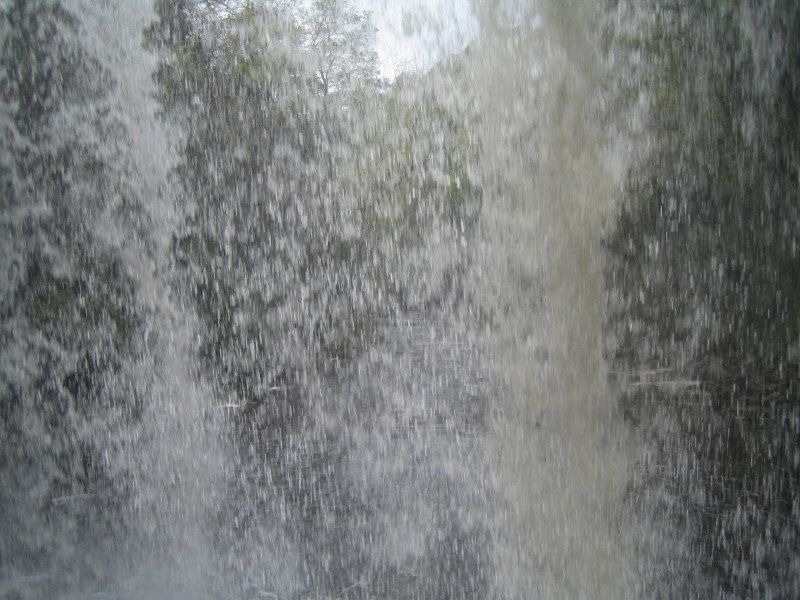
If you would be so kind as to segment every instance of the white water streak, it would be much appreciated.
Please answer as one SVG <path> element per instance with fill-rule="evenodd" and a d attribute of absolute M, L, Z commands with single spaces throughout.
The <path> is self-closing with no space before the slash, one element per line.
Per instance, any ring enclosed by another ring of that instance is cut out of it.
<path fill-rule="evenodd" d="M 621 156 L 613 151 L 607 133 L 595 119 L 604 67 L 591 32 L 592 3 L 544 2 L 535 6 L 486 1 L 475 4 L 482 26 L 482 45 L 473 64 L 473 86 L 480 98 L 485 163 L 483 177 L 491 190 L 484 199 L 487 248 L 480 281 L 486 290 L 485 303 L 497 309 L 496 351 L 508 396 L 497 430 L 500 490 L 505 492 L 506 508 L 498 512 L 497 579 L 510 598 L 622 598 L 632 596 L 631 549 L 621 528 L 621 503 L 631 464 L 615 399 L 606 382 L 607 366 L 603 358 L 604 300 L 600 238 L 618 192 Z"/>

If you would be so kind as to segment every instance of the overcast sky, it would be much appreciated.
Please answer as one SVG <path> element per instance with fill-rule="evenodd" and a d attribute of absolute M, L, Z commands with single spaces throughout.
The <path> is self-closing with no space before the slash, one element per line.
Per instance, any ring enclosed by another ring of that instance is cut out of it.
<path fill-rule="evenodd" d="M 373 12 L 373 22 L 378 30 L 376 36 L 376 48 L 380 58 L 382 76 L 392 79 L 404 71 L 428 68 L 443 54 L 460 51 L 477 34 L 478 25 L 470 6 L 470 0 L 355 0 L 358 5 Z"/>

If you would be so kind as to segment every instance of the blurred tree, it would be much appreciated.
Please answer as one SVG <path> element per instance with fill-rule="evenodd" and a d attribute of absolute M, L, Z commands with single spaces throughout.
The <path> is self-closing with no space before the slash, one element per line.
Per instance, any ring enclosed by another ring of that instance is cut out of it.
<path fill-rule="evenodd" d="M 249 5 L 237 13 L 211 19 L 198 8 L 187 17 L 163 11 L 164 18 L 178 18 L 192 27 L 181 42 L 171 41 L 170 28 L 159 22 L 150 29 L 150 42 L 170 49 L 157 74 L 165 107 L 187 121 L 184 161 L 177 174 L 184 191 L 185 226 L 175 246 L 176 258 L 183 266 L 187 285 L 207 326 L 204 356 L 241 400 L 254 401 L 299 369 L 308 369 L 331 357 L 346 357 L 363 339 L 365 325 L 393 308 L 392 297 L 406 307 L 429 305 L 441 290 L 427 289 L 426 301 L 411 301 L 412 288 L 432 281 L 425 273 L 431 265 L 418 264 L 414 273 L 400 264 L 419 259 L 424 245 L 447 236 L 451 263 L 464 244 L 463 233 L 475 225 L 477 190 L 466 173 L 472 150 L 456 118 L 432 98 L 404 92 L 385 96 L 376 93 L 353 100 L 354 113 L 318 97 L 297 47 L 308 48 L 288 9 Z M 369 116 L 363 125 L 355 113 Z"/>
<path fill-rule="evenodd" d="M 357 199 L 364 237 L 368 240 L 380 271 L 381 290 L 387 301 L 403 314 L 429 314 L 443 306 L 453 307 L 463 300 L 463 286 L 473 241 L 478 229 L 482 194 L 474 176 L 479 150 L 470 137 L 466 120 L 431 88 L 429 78 L 408 75 L 366 107 L 357 105 L 350 130 L 356 132 L 350 143 L 352 164 L 339 167 L 344 171 L 358 174 L 345 183 L 351 187 L 350 195 Z"/>
<path fill-rule="evenodd" d="M 632 164 L 619 217 L 609 235 L 609 282 L 613 299 L 610 323 L 616 342 L 617 371 L 629 373 L 635 383 L 657 371 L 667 380 L 698 383 L 671 393 L 655 384 L 629 388 L 622 406 L 652 441 L 660 475 L 644 466 L 645 482 L 637 493 L 659 490 L 660 511 L 683 523 L 697 557 L 691 577 L 664 579 L 685 582 L 702 597 L 701 585 L 736 596 L 789 597 L 798 594 L 800 580 L 789 572 L 800 551 L 800 527 L 791 497 L 800 476 L 792 450 L 800 435 L 795 424 L 799 389 L 786 352 L 800 329 L 800 205 L 797 201 L 800 172 L 797 141 L 800 91 L 800 8 L 793 2 L 765 3 L 738 0 L 726 2 L 612 2 L 619 18 L 608 49 L 618 65 L 632 65 L 639 79 L 621 80 L 620 103 L 635 101 L 638 91 L 647 102 L 647 151 Z"/>
<path fill-rule="evenodd" d="M 310 53 L 315 78 L 322 95 L 335 94 L 340 96 L 361 88 L 374 88 L 378 83 L 378 58 L 374 46 L 374 29 L 368 12 L 355 10 L 350 0 L 312 0 L 309 7 L 300 12 L 303 32 L 303 46 Z"/>
<path fill-rule="evenodd" d="M 125 464 L 117 435 L 138 417 L 140 403 L 126 367 L 143 349 L 141 318 L 135 287 L 107 224 L 116 220 L 129 225 L 141 216 L 136 195 L 126 182 L 124 154 L 125 132 L 106 102 L 112 79 L 81 41 L 79 20 L 55 0 L 16 0 L 3 4 L 0 15 L 0 124 L 6 143 L 0 151 L 0 230 L 0 428 L 0 525 L 4 539 L 0 549 L 0 577 L 49 575 L 65 590 L 73 584 L 92 585 L 103 579 L 110 557 L 106 552 L 125 497 L 124 483 L 114 475 Z"/>
<path fill-rule="evenodd" d="M 185 134 L 181 163 L 174 174 L 180 191 L 182 223 L 172 248 L 184 292 L 203 323 L 199 341 L 203 372 L 224 397 L 241 407 L 232 420 L 240 459 L 236 494 L 275 494 L 296 515 L 283 521 L 303 552 L 312 553 L 302 541 L 346 525 L 349 514 L 325 515 L 323 491 L 347 496 L 335 488 L 344 449 L 337 439 L 312 444 L 315 412 L 307 394 L 321 370 L 335 369 L 366 349 L 388 319 L 429 311 L 457 296 L 469 231 L 475 228 L 479 190 L 468 174 L 473 151 L 459 118 L 431 95 L 409 89 L 383 93 L 374 75 L 375 63 L 366 16 L 344 3 L 318 3 L 299 17 L 295 6 L 253 2 L 233 12 L 209 11 L 198 3 L 176 13 L 174 4 L 161 3 L 158 21 L 148 30 L 148 43 L 164 54 L 156 76 L 166 115 L 181 120 Z M 240 527 L 228 541 L 248 554 L 247 542 L 272 505 L 266 499 L 257 505 L 236 507 Z M 348 555 L 329 565 L 330 572 L 309 573 L 308 578 L 323 589 L 345 573 Z M 269 466 L 270 485 L 263 482 L 265 461 Z M 337 11 L 328 21 L 323 10 Z"/>

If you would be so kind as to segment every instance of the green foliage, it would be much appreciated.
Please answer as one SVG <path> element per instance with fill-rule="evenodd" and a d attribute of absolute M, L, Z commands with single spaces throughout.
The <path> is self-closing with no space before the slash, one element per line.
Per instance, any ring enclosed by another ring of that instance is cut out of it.
<path fill-rule="evenodd" d="M 371 245 L 382 271 L 380 275 L 389 298 L 403 311 L 410 312 L 434 309 L 444 303 L 452 303 L 463 295 L 462 286 L 468 259 L 468 240 L 476 232 L 482 192 L 471 176 L 477 157 L 477 150 L 467 135 L 466 125 L 455 112 L 424 89 L 425 82 L 415 81 L 392 88 L 367 109 L 356 110 L 359 115 L 369 110 L 374 115 L 354 144 L 353 154 L 357 162 L 349 167 L 359 174 L 352 194 L 359 198 L 364 235 Z"/>
<path fill-rule="evenodd" d="M 149 40 L 171 47 L 157 75 L 165 108 L 185 119 L 184 161 L 177 173 L 185 195 L 185 224 L 174 245 L 176 260 L 182 266 L 186 284 L 206 326 L 202 355 L 226 387 L 247 403 L 260 401 L 268 389 L 326 361 L 349 357 L 379 319 L 397 311 L 431 307 L 448 289 L 452 292 L 463 268 L 464 232 L 475 226 L 479 194 L 466 172 L 473 150 L 456 118 L 431 98 L 415 98 L 406 92 L 381 95 L 374 80 L 372 94 L 350 95 L 352 105 L 344 108 L 331 97 L 318 97 L 315 80 L 295 53 L 308 47 L 308 38 L 299 38 L 290 13 L 253 4 L 241 12 L 206 21 L 198 13 L 182 17 L 188 25 L 203 23 L 203 36 L 189 28 L 178 43 L 161 32 L 175 29 L 157 24 L 150 29 Z M 436 237 L 446 238 L 448 266 L 429 290 L 412 290 L 415 281 L 426 279 L 424 263 L 410 264 L 408 257 Z M 351 45 L 366 42 L 346 29 L 337 33 Z M 358 70 L 355 58 L 338 57 Z M 366 127 L 354 116 L 369 113 Z"/>
<path fill-rule="evenodd" d="M 186 138 L 182 163 L 177 174 L 185 196 L 183 227 L 174 244 L 175 255 L 207 333 L 200 353 L 226 386 L 243 399 L 256 400 L 299 360 L 303 343 L 312 335 L 303 316 L 287 309 L 287 301 L 310 291 L 317 259 L 326 255 L 324 248 L 313 246 L 318 209 L 313 196 L 320 149 L 314 106 L 298 65 L 293 64 L 283 45 L 287 40 L 264 34 L 264 30 L 279 31 L 286 16 L 275 11 L 249 8 L 243 12 L 210 22 L 212 45 L 207 44 L 192 32 L 175 47 L 157 74 L 166 107 L 185 117 Z"/>
<path fill-rule="evenodd" d="M 610 36 L 609 52 L 619 57 L 636 55 L 648 104 L 649 152 L 632 166 L 625 192 L 625 203 L 607 240 L 610 263 L 608 274 L 612 298 L 610 324 L 616 343 L 616 371 L 628 373 L 638 387 L 627 389 L 622 408 L 652 442 L 661 477 L 647 461 L 641 470 L 653 479 L 639 483 L 635 493 L 670 499 L 669 513 L 692 534 L 693 551 L 704 559 L 698 563 L 710 586 L 738 596 L 795 595 L 799 582 L 787 575 L 791 557 L 800 552 L 800 527 L 789 505 L 799 472 L 786 443 L 799 434 L 794 423 L 799 399 L 794 367 L 787 364 L 787 347 L 797 336 L 797 313 L 800 308 L 800 225 L 797 100 L 800 89 L 800 55 L 796 42 L 800 33 L 800 11 L 796 3 L 780 2 L 769 5 L 745 0 L 728 2 L 618 3 L 620 10 L 652 16 L 638 35 Z M 696 390 L 681 387 L 669 394 L 659 382 L 647 384 L 647 374 L 660 370 L 665 380 L 698 382 Z M 778 529 L 772 518 L 787 519 Z"/>
<path fill-rule="evenodd" d="M 790 141 L 797 133 L 797 123 L 789 123 L 782 115 L 792 111 L 795 82 L 788 65 L 775 74 L 775 87 L 762 97 L 753 97 L 767 66 L 752 63 L 763 50 L 741 32 L 744 8 L 727 2 L 706 15 L 700 7 L 677 5 L 674 10 L 657 13 L 660 23 L 640 45 L 656 66 L 645 80 L 651 97 L 650 116 L 654 150 L 630 177 L 628 200 L 615 240 L 618 255 L 633 261 L 632 268 L 618 271 L 629 280 L 623 287 L 634 295 L 625 301 L 629 310 L 639 311 L 651 330 L 664 326 L 654 347 L 669 348 L 663 361 L 673 365 L 684 356 L 703 350 L 776 365 L 794 333 L 792 319 L 798 308 L 797 230 L 800 225 L 799 205 L 791 200 L 797 175 L 796 150 Z M 790 24 L 796 15 L 784 6 L 778 19 Z M 679 303 L 669 307 L 662 305 L 665 299 Z M 659 362 L 662 358 L 654 355 L 643 360 Z M 647 317 L 648 305 L 658 312 Z M 685 332 L 673 323 L 683 321 Z M 638 281 L 629 281 L 638 270 Z M 787 61 L 797 60 L 790 52 Z M 636 300 L 641 290 L 644 300 Z"/>

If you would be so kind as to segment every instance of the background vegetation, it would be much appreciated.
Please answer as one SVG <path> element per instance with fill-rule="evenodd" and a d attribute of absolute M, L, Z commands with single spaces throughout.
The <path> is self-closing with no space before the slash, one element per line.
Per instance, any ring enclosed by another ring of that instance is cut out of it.
<path fill-rule="evenodd" d="M 784 597 L 797 593 L 798 514 L 798 366 L 791 349 L 800 337 L 800 221 L 798 144 L 800 81 L 798 77 L 800 12 L 794 2 L 759 3 L 742 0 L 722 2 L 616 3 L 615 10 L 637 24 L 635 31 L 619 28 L 608 37 L 610 56 L 642 82 L 647 114 L 646 151 L 629 172 L 623 206 L 607 238 L 613 356 L 622 390 L 625 415 L 644 441 L 630 500 L 642 513 L 663 514 L 682 540 L 685 554 L 669 556 L 651 577 L 667 597 Z"/>

